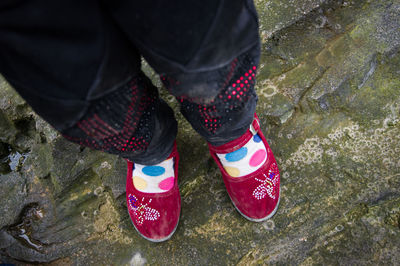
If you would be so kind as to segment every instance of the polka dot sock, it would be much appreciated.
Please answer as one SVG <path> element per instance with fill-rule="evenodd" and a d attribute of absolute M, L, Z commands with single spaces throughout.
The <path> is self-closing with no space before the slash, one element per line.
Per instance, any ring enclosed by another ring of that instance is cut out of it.
<path fill-rule="evenodd" d="M 266 148 L 262 140 L 258 134 L 255 134 L 244 146 L 237 150 L 226 154 L 216 153 L 221 162 L 224 168 L 229 175 L 233 177 L 241 177 L 252 173 L 261 167 L 266 160 L 267 156 Z"/>
<path fill-rule="evenodd" d="M 174 185 L 174 178 L 175 180 L 174 171 L 174 158 L 168 158 L 168 159 L 156 165 L 147 166 L 135 163 L 132 175 L 133 183 L 135 188 L 140 191 L 146 193 L 156 193 L 165 192 L 171 189 Z"/>

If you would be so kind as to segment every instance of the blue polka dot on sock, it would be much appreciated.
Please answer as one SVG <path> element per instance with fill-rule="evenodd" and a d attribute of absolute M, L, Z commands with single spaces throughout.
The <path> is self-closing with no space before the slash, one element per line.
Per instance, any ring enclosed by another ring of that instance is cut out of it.
<path fill-rule="evenodd" d="M 261 137 L 257 134 L 256 135 L 255 134 L 253 138 L 254 142 L 258 143 L 262 141 Z"/>
<path fill-rule="evenodd" d="M 152 176 L 157 176 L 161 175 L 165 173 L 165 168 L 160 166 L 145 166 L 147 167 L 143 167 L 142 172 L 147 175 Z"/>
<path fill-rule="evenodd" d="M 225 159 L 229 162 L 235 162 L 240 160 L 244 158 L 247 154 L 247 152 L 248 152 L 246 147 L 243 147 L 233 152 L 229 153 L 225 155 Z"/>

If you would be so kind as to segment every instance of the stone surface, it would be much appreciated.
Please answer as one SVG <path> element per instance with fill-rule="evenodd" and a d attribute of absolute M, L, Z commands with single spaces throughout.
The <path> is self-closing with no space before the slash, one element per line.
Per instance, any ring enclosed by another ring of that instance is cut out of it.
<path fill-rule="evenodd" d="M 262 56 L 257 88 L 259 99 L 258 112 L 271 147 L 275 152 L 282 174 L 282 197 L 278 214 L 264 223 L 251 223 L 241 217 L 230 203 L 217 167 L 209 156 L 206 144 L 177 113 L 179 124 L 178 147 L 181 157 L 179 182 L 182 198 L 182 214 L 179 227 L 172 239 L 165 243 L 153 244 L 139 237 L 130 222 L 124 199 L 126 165 L 122 159 L 71 144 L 61 137 L 29 108 L 4 80 L 0 81 L 0 231 L 0 262 L 23 263 L 47 263 L 51 265 L 85 265 L 90 264 L 141 265 L 147 264 L 231 264 L 248 265 L 273 264 L 376 264 L 399 265 L 400 259 L 400 2 L 392 0 L 372 1 L 260 0 L 255 2 L 260 15 L 262 43 Z M 163 91 L 163 96 L 177 111 L 177 103 Z M 155 76 L 145 65 L 145 71 L 156 80 Z"/>

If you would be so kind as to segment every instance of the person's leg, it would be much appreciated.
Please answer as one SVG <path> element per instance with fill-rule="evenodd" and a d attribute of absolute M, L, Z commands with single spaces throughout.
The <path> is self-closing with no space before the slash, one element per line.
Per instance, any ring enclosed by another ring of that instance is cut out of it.
<path fill-rule="evenodd" d="M 64 137 L 78 144 L 109 153 L 119 155 L 124 158 L 142 164 L 151 165 L 159 163 L 166 159 L 172 150 L 177 128 L 173 113 L 170 107 L 163 101 L 158 98 L 158 93 L 157 88 L 153 86 L 150 80 L 141 73 L 140 73 L 118 89 L 90 102 L 84 115 L 72 126 L 61 131 Z"/>
<path fill-rule="evenodd" d="M 140 56 L 135 46 L 128 40 L 98 1 L 4 1 L 0 3 L 0 71 L 34 110 L 68 139 L 78 144 L 120 156 L 128 160 L 127 195 L 127 206 L 135 227 L 141 235 L 152 241 L 160 241 L 168 239 L 174 231 L 178 223 L 180 211 L 180 199 L 177 180 L 178 155 L 174 143 L 177 131 L 177 124 L 171 108 L 158 97 L 158 91 L 140 70 Z"/>
<path fill-rule="evenodd" d="M 252 68 L 258 64 L 260 52 L 259 47 L 258 24 L 254 6 L 251 0 L 206 0 L 201 2 L 194 0 L 178 0 L 171 2 L 156 0 L 139 2 L 125 0 L 121 0 L 117 6 L 110 2 L 110 10 L 115 20 L 149 63 L 161 77 L 164 84 L 169 91 L 182 102 L 182 112 L 192 125 L 206 140 L 215 145 L 223 144 L 236 138 L 244 133 L 252 121 L 257 99 L 253 88 L 254 76 L 251 76 L 241 91 L 236 91 L 242 87 L 232 88 L 229 83 L 234 79 L 244 78 L 246 72 L 250 70 L 256 72 Z"/>
<path fill-rule="evenodd" d="M 199 76 L 209 81 L 217 83 L 220 88 L 217 94 L 213 98 L 195 97 L 191 97 L 185 92 L 177 96 L 177 98 L 181 105 L 181 111 L 184 116 L 191 124 L 193 128 L 211 144 L 217 146 L 222 145 L 235 139 L 244 134 L 253 120 L 257 101 L 257 96 L 254 88 L 259 57 L 259 47 L 257 43 L 247 51 L 238 56 L 225 66 L 216 70 L 213 70 L 189 75 L 194 76 Z M 167 76 L 162 76 L 163 82 L 170 91 L 174 91 L 172 78 Z M 191 87 L 197 84 L 191 84 L 189 79 L 186 85 L 189 91 Z"/>
<path fill-rule="evenodd" d="M 196 131 L 200 133 L 209 143 L 211 153 L 219 166 L 229 193 L 234 204 L 245 217 L 254 221 L 260 221 L 269 218 L 276 210 L 279 199 L 279 174 L 274 157 L 260 129 L 259 119 L 254 115 L 257 99 L 254 89 L 255 75 L 260 55 L 257 16 L 252 0 L 207 0 L 202 2 L 177 0 L 172 3 L 159 0 L 143 3 L 133 3 L 129 1 L 122 1 L 120 6 L 112 11 L 114 17 L 150 64 L 160 75 L 165 87 L 181 102 L 181 111 Z M 143 16 L 150 19 L 142 21 Z M 130 20 L 128 14 L 135 18 Z"/>
<path fill-rule="evenodd" d="M 212 100 L 201 98 L 190 98 L 184 95 L 176 98 L 181 102 L 181 111 L 196 131 L 204 137 L 208 142 L 211 154 L 221 171 L 229 195 L 238 212 L 249 220 L 257 222 L 263 221 L 273 216 L 277 210 L 280 198 L 280 174 L 273 154 L 262 132 L 259 119 L 255 113 L 257 98 L 254 88 L 259 55 L 259 49 L 257 45 L 240 55 L 225 67 L 209 73 L 213 77 L 219 77 L 220 84 L 222 84 L 220 92 Z M 163 76 L 165 84 L 169 85 L 170 79 Z"/>
<path fill-rule="evenodd" d="M 140 55 L 104 11 L 97 1 L 7 1 L 0 3 L 0 71 L 10 83 L 31 106 L 34 110 L 71 141 L 145 164 L 156 164 L 166 159 L 171 152 L 176 134 L 176 123 L 172 111 L 164 102 L 159 100 L 157 90 L 140 71 Z"/>

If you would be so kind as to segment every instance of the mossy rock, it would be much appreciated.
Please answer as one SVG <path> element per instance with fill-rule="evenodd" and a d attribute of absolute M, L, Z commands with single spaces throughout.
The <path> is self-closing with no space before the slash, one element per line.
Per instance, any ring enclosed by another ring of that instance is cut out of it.
<path fill-rule="evenodd" d="M 0 82 L 2 100 L 0 104 L 0 151 L 4 168 L 0 181 L 3 195 L 0 206 L 0 262 L 21 263 L 132 265 L 155 264 L 201 265 L 334 264 L 381 264 L 396 265 L 400 263 L 400 160 L 400 32 L 400 4 L 396 1 L 329 1 L 315 0 L 289 1 L 255 1 L 260 15 L 260 34 L 262 38 L 262 56 L 256 89 L 259 96 L 258 112 L 262 127 L 279 164 L 282 180 L 281 190 L 282 196 L 278 213 L 271 219 L 261 223 L 251 223 L 238 214 L 227 195 L 218 169 L 208 154 L 207 144 L 190 127 L 180 114 L 176 115 L 179 123 L 178 148 L 181 155 L 179 184 L 182 196 L 182 213 L 176 234 L 166 243 L 155 244 L 141 238 L 132 227 L 125 203 L 125 161 L 114 156 L 82 148 L 63 139 L 41 119 L 34 114 L 24 102 L 4 81 Z M 178 103 L 162 89 L 161 95 L 178 111 Z M 144 64 L 145 72 L 159 85 L 156 75 Z"/>

